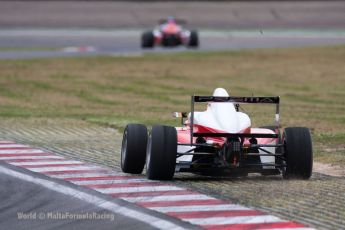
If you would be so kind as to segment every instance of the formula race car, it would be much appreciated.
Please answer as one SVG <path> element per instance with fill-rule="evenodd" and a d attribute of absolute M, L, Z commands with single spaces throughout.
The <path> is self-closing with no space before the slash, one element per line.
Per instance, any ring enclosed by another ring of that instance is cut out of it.
<path fill-rule="evenodd" d="M 185 24 L 183 20 L 176 20 L 172 17 L 169 17 L 165 20 L 160 20 L 158 26 L 152 31 L 147 31 L 142 34 L 141 40 L 141 44 L 142 48 L 153 48 L 156 44 L 165 47 L 175 47 L 181 45 L 191 48 L 196 48 L 199 44 L 199 40 L 197 31 L 193 30 L 185 30 L 181 24 Z"/>
<path fill-rule="evenodd" d="M 232 174 L 238 176 L 245 176 L 249 173 L 260 173 L 264 175 L 273 175 L 282 174 L 284 178 L 294 178 L 307 179 L 311 176 L 313 159 L 311 135 L 308 128 L 300 127 L 293 127 L 285 128 L 281 136 L 279 129 L 279 97 L 230 97 L 225 89 L 219 88 L 214 91 L 213 96 L 191 96 L 191 113 L 175 113 L 176 117 L 181 117 L 183 126 L 178 128 L 160 125 L 153 126 L 149 136 L 146 126 L 141 124 L 128 124 L 124 132 L 121 153 L 121 168 L 124 173 L 141 174 L 146 162 L 146 172 L 147 178 L 155 180 L 171 180 L 176 172 L 191 172 L 206 175 L 217 175 Z M 270 104 L 275 106 L 275 125 L 256 128 L 251 127 L 251 120 L 247 114 L 239 111 L 240 104 Z M 208 103 L 206 111 L 198 112 L 194 110 L 195 103 Z"/>

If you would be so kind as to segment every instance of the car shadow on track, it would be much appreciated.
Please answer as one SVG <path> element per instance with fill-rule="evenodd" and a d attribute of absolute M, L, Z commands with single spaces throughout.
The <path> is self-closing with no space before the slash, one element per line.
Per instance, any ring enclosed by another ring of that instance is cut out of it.
<path fill-rule="evenodd" d="M 174 181 L 178 182 L 179 181 L 208 181 L 232 181 L 236 182 L 241 181 L 279 181 L 283 180 L 282 176 L 280 175 L 274 175 L 266 176 L 259 174 L 255 173 L 257 174 L 249 174 L 248 176 L 228 175 L 210 176 L 206 175 L 188 174 L 175 175 L 174 180 Z"/>
<path fill-rule="evenodd" d="M 230 174 L 226 175 L 216 175 L 218 176 L 212 175 L 214 176 L 206 175 L 202 175 L 187 173 L 183 173 L 179 174 L 175 174 L 173 181 L 176 182 L 206 182 L 210 181 L 219 182 L 249 182 L 253 181 L 258 182 L 268 182 L 291 181 L 296 181 L 294 180 L 302 181 L 299 179 L 284 179 L 282 175 L 262 175 L 259 173 L 252 173 L 247 176 L 242 176 Z M 301 180 L 303 181 L 330 180 L 336 178 L 336 177 L 331 176 L 319 173 L 313 173 L 311 178 L 308 180 Z"/>

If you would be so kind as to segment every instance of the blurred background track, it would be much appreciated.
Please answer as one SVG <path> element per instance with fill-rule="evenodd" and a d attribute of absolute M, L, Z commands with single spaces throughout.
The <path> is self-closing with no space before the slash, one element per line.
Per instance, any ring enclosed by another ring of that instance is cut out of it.
<path fill-rule="evenodd" d="M 187 20 L 187 29 L 199 29 L 201 45 L 198 50 L 212 51 L 240 49 L 292 47 L 345 44 L 345 1 L 213 1 L 196 2 L 196 1 L 179 2 L 161 1 L 54 1 L 2 1 L 0 5 L 0 59 L 7 59 L 43 57 L 106 55 L 141 55 L 152 50 L 142 50 L 140 46 L 140 37 L 143 30 L 153 29 L 159 19 L 164 18 L 170 15 Z M 166 52 L 187 51 L 183 46 L 176 49 L 164 49 L 157 47 L 152 52 Z"/>
<path fill-rule="evenodd" d="M 285 28 L 345 28 L 345 1 L 218 1 L 206 1 L 202 2 L 188 1 L 171 2 L 169 1 L 127 1 L 129 2 L 121 1 L 2 1 L 0 5 L 0 27 L 14 28 L 33 27 L 65 27 L 73 28 L 77 27 L 110 28 L 151 28 L 160 18 L 164 18 L 169 15 L 186 19 L 191 26 L 196 28 L 229 29 Z"/>
<path fill-rule="evenodd" d="M 199 29 L 201 44 L 199 50 L 207 51 L 259 48 L 296 47 L 304 46 L 345 44 L 345 1 L 204 1 L 200 2 L 194 1 L 78 1 L 0 1 L 0 59 L 8 59 L 42 57 L 105 55 L 140 55 L 150 51 L 142 50 L 140 46 L 140 38 L 142 31 L 153 28 L 159 19 L 164 18 L 170 15 L 187 20 L 187 29 Z M 187 51 L 183 46 L 176 49 L 169 49 L 155 48 L 152 52 L 166 52 Z"/>

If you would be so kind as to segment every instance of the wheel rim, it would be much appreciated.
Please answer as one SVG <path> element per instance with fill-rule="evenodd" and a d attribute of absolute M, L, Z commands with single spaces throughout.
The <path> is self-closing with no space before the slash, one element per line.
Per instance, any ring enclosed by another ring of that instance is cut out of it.
<path fill-rule="evenodd" d="M 121 153 L 121 166 L 123 167 L 125 163 L 125 159 L 127 148 L 127 131 L 125 131 L 124 134 L 122 142 Z"/>

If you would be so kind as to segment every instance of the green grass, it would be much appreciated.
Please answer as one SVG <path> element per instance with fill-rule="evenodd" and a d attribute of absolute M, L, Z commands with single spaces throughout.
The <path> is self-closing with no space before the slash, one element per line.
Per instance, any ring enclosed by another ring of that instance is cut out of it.
<path fill-rule="evenodd" d="M 64 58 L 17 60 L 0 60 L 0 117 L 33 119 L 38 118 L 69 118 L 97 123 L 123 129 L 126 124 L 134 122 L 150 125 L 160 123 L 177 126 L 179 122 L 171 117 L 171 111 L 190 111 L 190 95 L 194 93 L 208 95 L 218 86 L 228 89 L 231 95 L 248 96 L 253 94 L 259 96 L 281 95 L 281 118 L 283 126 L 306 126 L 311 128 L 315 145 L 316 159 L 328 162 L 345 164 L 345 99 L 345 46 L 330 46 L 332 47 L 254 50 L 225 52 L 196 52 L 172 54 L 152 54 L 139 57 L 112 57 Z M 251 117 L 255 126 L 273 123 L 273 109 L 266 106 L 244 107 Z M 197 108 L 204 109 L 204 105 Z"/>
<path fill-rule="evenodd" d="M 53 47 L 0 47 L 0 52 L 15 51 L 55 51 L 63 48 Z"/>

